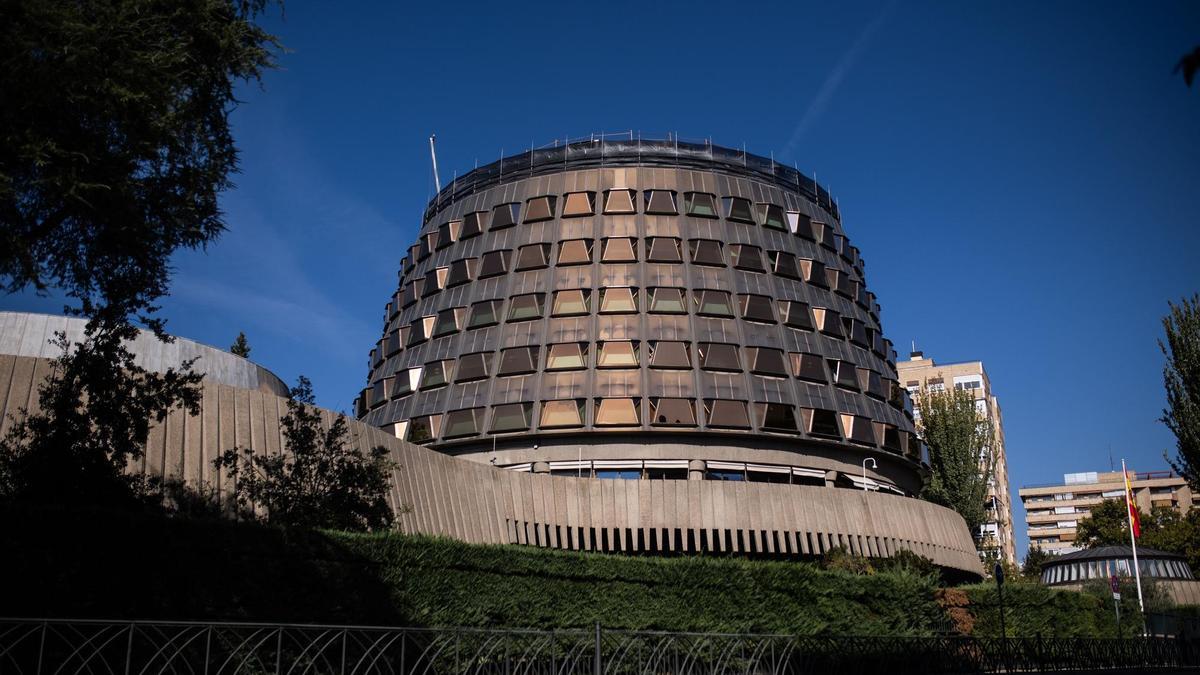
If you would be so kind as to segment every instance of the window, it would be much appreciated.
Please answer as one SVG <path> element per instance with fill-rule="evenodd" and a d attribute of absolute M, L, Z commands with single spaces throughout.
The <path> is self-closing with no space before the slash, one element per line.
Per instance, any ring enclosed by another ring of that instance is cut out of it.
<path fill-rule="evenodd" d="M 740 294 L 739 299 L 742 318 L 748 321 L 768 323 L 775 323 L 773 300 L 768 296 L 752 294 Z"/>
<path fill-rule="evenodd" d="M 641 471 L 634 469 L 630 470 L 610 469 L 603 469 L 595 471 L 595 478 L 605 480 L 639 480 L 641 477 Z"/>
<path fill-rule="evenodd" d="M 860 388 L 855 365 L 847 361 L 832 359 L 828 360 L 829 370 L 833 377 L 834 383 L 839 386 L 856 391 Z"/>
<path fill-rule="evenodd" d="M 600 314 L 634 313 L 638 312 L 637 299 L 637 289 L 632 288 L 617 287 L 601 289 L 601 297 Z"/>
<path fill-rule="evenodd" d="M 503 301 L 497 299 L 478 302 L 472 304 L 467 324 L 467 329 L 475 329 L 494 325 L 499 323 L 500 312 Z"/>
<path fill-rule="evenodd" d="M 814 230 L 818 233 L 820 245 L 831 250 L 836 251 L 836 244 L 833 229 L 827 224 L 813 222 Z"/>
<path fill-rule="evenodd" d="M 690 349 L 688 343 L 679 341 L 655 341 L 650 343 L 650 358 L 649 367 L 664 369 L 687 369 L 691 368 Z"/>
<path fill-rule="evenodd" d="M 647 262 L 672 263 L 678 263 L 682 262 L 681 251 L 681 240 L 676 238 L 662 237 L 652 237 L 647 239 Z"/>
<path fill-rule="evenodd" d="M 635 247 L 635 239 L 631 238 L 607 238 L 602 240 L 602 263 L 618 263 L 637 262 L 637 257 Z"/>
<path fill-rule="evenodd" d="M 397 373 L 394 380 L 394 387 L 391 395 L 396 398 L 410 394 L 415 391 L 420 380 L 423 367 L 419 366 L 418 367 L 406 369 Z"/>
<path fill-rule="evenodd" d="M 538 353 L 538 346 L 523 346 L 503 349 L 497 374 L 501 376 L 521 375 L 535 372 Z"/>
<path fill-rule="evenodd" d="M 844 338 L 840 314 L 833 310 L 825 308 L 812 308 L 816 326 L 820 332 L 839 338 Z"/>
<path fill-rule="evenodd" d="M 733 266 L 738 269 L 755 272 L 765 272 L 762 262 L 760 247 L 744 244 L 736 244 L 730 246 L 731 252 L 731 261 Z"/>
<path fill-rule="evenodd" d="M 555 292 L 552 312 L 552 316 L 559 317 L 586 315 L 590 313 L 590 290 L 579 289 L 577 290 L 564 290 Z"/>
<path fill-rule="evenodd" d="M 402 306 L 407 307 L 415 303 L 422 294 L 424 283 L 424 279 L 418 279 L 411 282 L 405 286 L 402 298 Z"/>
<path fill-rule="evenodd" d="M 725 470 L 706 470 L 705 475 L 705 480 L 726 481 L 745 481 L 746 477 L 744 471 Z"/>
<path fill-rule="evenodd" d="M 697 314 L 704 316 L 725 317 L 733 317 L 733 313 L 728 292 L 712 290 L 695 290 L 692 295 L 697 307 Z"/>
<path fill-rule="evenodd" d="M 651 398 L 651 424 L 655 426 L 696 426 L 695 408 L 692 400 L 683 398 Z"/>
<path fill-rule="evenodd" d="M 753 374 L 785 378 L 789 376 L 788 367 L 783 351 L 778 349 L 761 347 L 747 347 L 747 354 L 750 370 Z"/>
<path fill-rule="evenodd" d="M 634 426 L 641 425 L 638 399 L 628 398 L 603 398 L 597 400 L 597 406 L 595 412 L 595 426 Z"/>
<path fill-rule="evenodd" d="M 737 197 L 723 197 L 723 203 L 725 216 L 727 220 L 751 224 L 755 223 L 752 211 L 751 203 L 748 199 Z"/>
<path fill-rule="evenodd" d="M 510 308 L 508 318 L 508 322 L 516 322 L 541 318 L 543 310 L 544 293 L 533 293 L 514 296 L 510 302 Z"/>
<path fill-rule="evenodd" d="M 668 190 L 647 190 L 644 192 L 645 208 L 645 213 L 652 215 L 677 215 L 676 197 L 675 192 Z"/>
<path fill-rule="evenodd" d="M 513 403 L 500 405 L 493 407 L 491 432 L 496 433 L 523 431 L 529 429 L 532 409 L 532 403 Z"/>
<path fill-rule="evenodd" d="M 587 216 L 595 215 L 595 192 L 573 192 L 566 194 L 562 217 L 565 218 Z"/>
<path fill-rule="evenodd" d="M 865 349 L 870 347 L 870 340 L 868 336 L 866 327 L 863 322 L 843 316 L 842 320 L 844 332 L 848 335 L 852 343 Z"/>
<path fill-rule="evenodd" d="M 697 239 L 693 239 L 689 241 L 689 249 L 692 262 L 698 265 L 724 266 L 722 246 L 720 242 L 712 240 Z"/>
<path fill-rule="evenodd" d="M 477 352 L 463 355 L 459 357 L 455 382 L 460 383 L 473 381 L 487 378 L 490 373 L 491 352 Z"/>
<path fill-rule="evenodd" d="M 597 368 L 629 368 L 638 366 L 638 353 L 637 344 L 632 341 L 607 341 L 598 343 L 598 355 Z"/>
<path fill-rule="evenodd" d="M 807 425 L 806 431 L 811 434 L 837 439 L 841 438 L 840 425 L 836 411 L 824 409 L 803 409 Z"/>
<path fill-rule="evenodd" d="M 500 204 L 493 209 L 490 230 L 493 231 L 513 226 L 519 222 L 520 209 L 520 205 L 516 203 Z"/>
<path fill-rule="evenodd" d="M 633 214 L 637 212 L 634 204 L 634 191 L 629 189 L 613 189 L 607 191 L 605 195 L 604 214 L 608 215 L 629 214 Z"/>
<path fill-rule="evenodd" d="M 484 223 L 487 218 L 487 212 L 473 212 L 467 214 L 464 218 L 458 237 L 460 241 L 479 235 L 484 230 Z"/>
<path fill-rule="evenodd" d="M 419 417 L 411 419 L 408 429 L 408 441 L 414 443 L 426 443 L 432 441 L 439 435 L 442 419 L 442 414 L 432 415 Z"/>
<path fill-rule="evenodd" d="M 794 432 L 798 430 L 794 407 L 783 403 L 755 403 L 756 419 L 760 428 L 768 430 Z"/>
<path fill-rule="evenodd" d="M 446 282 L 447 288 L 469 282 L 476 276 L 479 266 L 479 260 L 476 258 L 469 258 L 455 261 L 450 265 L 448 278 Z"/>
<path fill-rule="evenodd" d="M 823 288 L 829 288 L 827 275 L 825 265 L 819 261 L 806 259 L 799 259 L 800 265 L 805 281 L 816 286 Z"/>
<path fill-rule="evenodd" d="M 746 403 L 742 401 L 738 401 L 719 399 L 705 399 L 705 410 L 708 427 L 718 428 L 747 429 L 750 427 Z"/>
<path fill-rule="evenodd" d="M 799 212 L 789 211 L 786 215 L 790 232 L 796 235 L 811 241 L 815 241 L 811 223 L 811 218 L 807 215 Z"/>
<path fill-rule="evenodd" d="M 433 330 L 433 337 L 439 337 L 457 332 L 461 327 L 462 320 L 465 318 L 466 308 L 459 307 L 442 310 L 438 313 Z"/>
<path fill-rule="evenodd" d="M 740 371 L 741 369 L 737 346 L 732 344 L 714 343 L 699 343 L 697 351 L 701 368 L 706 370 L 725 371 Z"/>
<path fill-rule="evenodd" d="M 789 253 L 780 251 L 768 251 L 768 259 L 772 272 L 783 277 L 793 279 L 802 279 L 802 275 L 797 260 L 795 256 Z"/>
<path fill-rule="evenodd" d="M 461 230 L 462 225 L 462 221 L 450 221 L 439 226 L 438 231 L 438 249 L 444 248 L 456 241 Z"/>
<path fill-rule="evenodd" d="M 509 270 L 509 262 L 512 250 L 497 250 L 487 252 L 483 254 L 479 274 L 480 279 L 506 274 Z"/>
<path fill-rule="evenodd" d="M 805 303 L 792 300 L 786 300 L 779 303 L 781 321 L 787 326 L 798 329 L 810 331 L 814 329 L 814 325 L 809 310 L 809 306 Z"/>
<path fill-rule="evenodd" d="M 420 389 L 424 390 L 437 388 L 449 384 L 452 378 L 453 368 L 455 364 L 455 360 L 443 360 L 426 363 L 420 385 Z"/>
<path fill-rule="evenodd" d="M 445 430 L 443 438 L 447 439 L 464 437 L 476 435 L 480 432 L 480 428 L 485 408 L 478 407 L 451 411 L 446 415 Z"/>
<path fill-rule="evenodd" d="M 589 239 L 576 239 L 564 241 L 559 244 L 559 252 L 557 265 L 562 266 L 584 264 L 588 264 L 592 262 L 592 252 L 593 240 Z"/>
<path fill-rule="evenodd" d="M 444 288 L 448 277 L 449 267 L 438 267 L 429 270 L 424 277 L 425 281 L 423 296 L 431 295 L 438 292 Z"/>
<path fill-rule="evenodd" d="M 576 370 L 587 368 L 587 356 L 586 343 L 563 343 L 548 345 L 546 370 L 551 371 Z"/>
<path fill-rule="evenodd" d="M 772 204 L 761 203 L 757 205 L 759 219 L 762 223 L 764 227 L 784 231 L 788 229 L 782 207 Z"/>
<path fill-rule="evenodd" d="M 553 219 L 555 214 L 556 197 L 547 195 L 532 198 L 526 201 L 525 217 L 523 222 L 528 223 L 543 221 Z"/>
<path fill-rule="evenodd" d="M 410 331 L 409 338 L 406 346 L 411 346 L 423 342 L 431 337 L 433 326 L 436 320 L 436 316 L 426 316 L 417 318 L 409 324 Z"/>
<path fill-rule="evenodd" d="M 833 285 L 835 292 L 852 300 L 856 298 L 858 294 L 858 288 L 857 284 L 847 272 L 841 270 L 837 270 L 835 279 Z"/>
<path fill-rule="evenodd" d="M 519 271 L 537 269 L 548 267 L 549 261 L 550 244 L 546 243 L 521 246 L 518 250 L 518 255 L 515 270 Z"/>
<path fill-rule="evenodd" d="M 682 288 L 649 288 L 650 302 L 649 312 L 659 314 L 685 314 L 687 310 L 684 304 Z"/>
<path fill-rule="evenodd" d="M 695 192 L 685 192 L 685 208 L 687 215 L 708 218 L 717 218 L 716 201 L 715 195 L 707 193 Z"/>
<path fill-rule="evenodd" d="M 875 445 L 875 439 L 871 419 L 861 416 L 844 413 L 840 415 L 844 434 L 851 442 L 867 445 Z"/>
<path fill-rule="evenodd" d="M 903 445 L 900 432 L 895 426 L 889 425 L 884 425 L 883 444 L 884 449 L 894 452 L 899 454 L 903 452 Z"/>
<path fill-rule="evenodd" d="M 583 414 L 584 400 L 557 400 L 543 402 L 540 424 L 541 429 L 579 427 L 583 425 Z"/>
<path fill-rule="evenodd" d="M 886 394 L 882 378 L 879 372 L 870 369 L 858 368 L 858 376 L 860 385 L 865 393 L 875 398 L 884 399 Z"/>
<path fill-rule="evenodd" d="M 793 375 L 797 378 L 823 384 L 827 383 L 824 360 L 820 355 L 808 353 L 790 353 L 790 357 Z"/>

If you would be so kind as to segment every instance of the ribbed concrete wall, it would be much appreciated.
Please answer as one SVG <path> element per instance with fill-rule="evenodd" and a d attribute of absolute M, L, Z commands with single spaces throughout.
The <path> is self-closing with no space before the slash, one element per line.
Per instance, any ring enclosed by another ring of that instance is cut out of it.
<path fill-rule="evenodd" d="M 809 486 L 675 480 L 597 480 L 514 472 L 448 456 L 395 438 L 377 428 L 348 419 L 355 442 L 364 449 L 383 444 L 400 467 L 394 472 L 390 503 L 409 507 L 398 517 L 398 527 L 407 532 L 442 535 L 473 543 L 514 543 L 556 548 L 611 551 L 664 550 L 692 551 L 697 549 L 787 555 L 817 554 L 837 545 L 868 556 L 887 556 L 902 548 L 912 550 L 945 567 L 979 573 L 980 565 L 964 521 L 954 512 L 916 499 L 865 491 Z M 144 460 L 134 469 L 158 476 L 173 476 L 225 488 L 222 475 L 211 467 L 211 460 L 226 449 L 242 445 L 270 455 L 281 451 L 280 417 L 286 413 L 286 398 L 209 382 L 204 385 L 202 412 L 193 418 L 177 411 L 152 432 Z M 6 416 L 35 403 L 36 385 L 49 371 L 48 360 L 0 355 L 0 391 Z M 335 414 L 325 410 L 327 421 Z"/>

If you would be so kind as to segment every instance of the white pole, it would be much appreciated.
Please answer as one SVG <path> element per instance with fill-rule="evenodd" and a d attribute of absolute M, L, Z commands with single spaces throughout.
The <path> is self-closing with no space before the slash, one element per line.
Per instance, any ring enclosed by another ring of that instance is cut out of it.
<path fill-rule="evenodd" d="M 1122 462 L 1123 481 L 1125 484 L 1125 490 L 1127 506 L 1127 518 L 1129 527 L 1133 557 L 1133 561 L 1140 611 L 1145 615 L 1145 610 L 1141 583 L 1140 578 L 1140 571 L 1137 554 L 1136 539 L 1134 535 L 1132 509 L 1137 508 L 1136 503 L 1132 499 L 1132 486 L 1128 479 L 1125 461 L 1123 457 Z"/>
<path fill-rule="evenodd" d="M 871 463 L 873 469 L 877 468 L 877 464 L 875 459 L 871 457 L 867 457 L 862 463 L 863 469 L 862 475 L 863 483 L 863 491 L 869 491 L 867 473 L 867 462 Z"/>
<path fill-rule="evenodd" d="M 435 144 L 436 135 L 430 135 L 429 140 L 436 190 L 440 193 L 441 190 L 440 179 L 438 172 Z"/>

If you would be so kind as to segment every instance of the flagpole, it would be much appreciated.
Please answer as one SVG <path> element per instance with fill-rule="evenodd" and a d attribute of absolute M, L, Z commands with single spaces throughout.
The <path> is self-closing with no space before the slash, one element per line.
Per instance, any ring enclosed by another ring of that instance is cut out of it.
<path fill-rule="evenodd" d="M 1138 594 L 1139 607 L 1144 617 L 1145 610 L 1140 577 L 1140 568 L 1138 560 L 1133 521 L 1133 509 L 1137 508 L 1132 495 L 1132 487 L 1128 477 L 1125 461 L 1123 457 L 1122 462 L 1122 467 L 1123 479 L 1125 483 L 1125 491 L 1127 506 L 1127 515 L 1133 555 L 1133 563 Z"/>

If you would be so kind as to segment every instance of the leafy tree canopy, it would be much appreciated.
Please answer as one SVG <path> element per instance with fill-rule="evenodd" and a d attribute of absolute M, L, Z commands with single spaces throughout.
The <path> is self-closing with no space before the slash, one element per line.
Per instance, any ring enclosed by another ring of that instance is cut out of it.
<path fill-rule="evenodd" d="M 231 346 L 229 350 L 232 354 L 245 358 L 249 356 L 251 349 L 244 333 L 240 331 L 235 341 Z"/>
<path fill-rule="evenodd" d="M 1143 512 L 1140 521 L 1142 534 L 1137 545 L 1185 556 L 1193 570 L 1200 570 L 1200 510 L 1192 509 L 1184 516 L 1172 508 L 1164 506 L 1154 506 L 1148 514 Z M 1076 531 L 1076 543 L 1089 548 L 1104 546 L 1130 546 L 1130 540 L 1126 508 L 1124 499 L 1109 499 L 1092 508 L 1089 517 L 1079 520 Z"/>
<path fill-rule="evenodd" d="M 918 394 L 918 405 L 920 412 L 920 431 L 929 448 L 932 475 L 922 494 L 923 498 L 953 509 L 962 516 L 973 533 L 988 519 L 985 505 L 988 483 L 993 471 L 990 448 L 994 438 L 991 423 L 976 410 L 973 394 L 959 390 L 934 391 L 926 389 Z"/>
<path fill-rule="evenodd" d="M 1039 581 L 1041 577 L 1042 568 L 1045 562 L 1054 556 L 1038 546 L 1031 546 L 1027 552 L 1026 556 L 1021 569 L 1021 576 L 1029 581 Z"/>
<path fill-rule="evenodd" d="M 1194 491 L 1200 491 L 1200 294 L 1182 300 L 1178 305 L 1169 302 L 1170 312 L 1162 321 L 1165 333 L 1165 343 L 1160 339 L 1159 345 L 1168 360 L 1163 370 L 1168 405 L 1161 418 L 1176 437 L 1177 455 L 1174 460 L 1168 459 L 1174 469 L 1186 478 Z"/>

